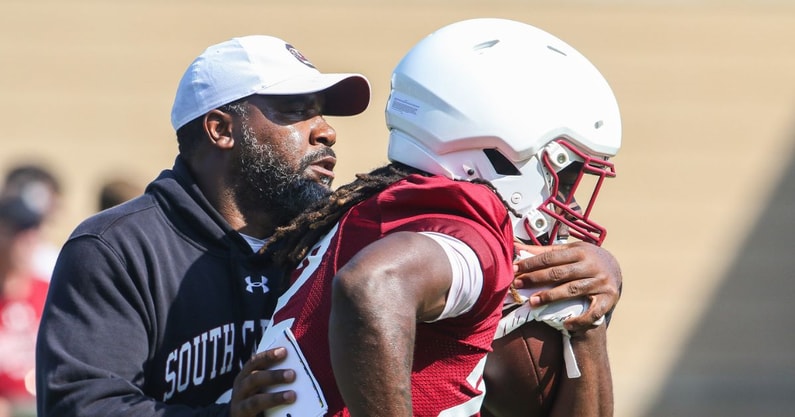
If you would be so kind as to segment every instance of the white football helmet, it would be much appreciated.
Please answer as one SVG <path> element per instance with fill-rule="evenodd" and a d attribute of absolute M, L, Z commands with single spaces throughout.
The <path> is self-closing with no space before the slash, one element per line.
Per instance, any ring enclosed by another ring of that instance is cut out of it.
<path fill-rule="evenodd" d="M 527 242 L 550 244 L 558 240 L 562 224 L 573 237 L 600 245 L 606 236 L 606 230 L 589 219 L 595 199 L 604 178 L 615 176 L 614 166 L 606 160 L 618 152 L 621 142 L 621 124 L 618 106 L 612 90 L 600 72 L 580 53 L 553 35 L 527 24 L 503 19 L 474 19 L 451 24 L 426 37 L 410 50 L 397 66 L 392 75 L 390 96 L 386 108 L 386 120 L 390 133 L 388 159 L 434 174 L 460 180 L 484 179 L 493 184 L 515 213 L 511 213 L 515 236 Z M 596 175 L 593 189 L 582 211 L 572 209 L 577 189 L 585 173 Z M 568 167 L 578 170 L 570 191 L 566 182 L 561 185 L 559 173 Z"/>

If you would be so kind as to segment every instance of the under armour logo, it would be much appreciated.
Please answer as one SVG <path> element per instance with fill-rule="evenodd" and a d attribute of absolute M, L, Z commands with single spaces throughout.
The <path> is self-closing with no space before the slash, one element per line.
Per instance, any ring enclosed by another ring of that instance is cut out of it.
<path fill-rule="evenodd" d="M 267 277 L 261 276 L 259 282 L 253 282 L 249 275 L 245 280 L 247 284 L 246 290 L 250 293 L 254 292 L 253 288 L 261 288 L 264 295 L 266 293 L 270 290 L 266 285 L 268 281 Z"/>

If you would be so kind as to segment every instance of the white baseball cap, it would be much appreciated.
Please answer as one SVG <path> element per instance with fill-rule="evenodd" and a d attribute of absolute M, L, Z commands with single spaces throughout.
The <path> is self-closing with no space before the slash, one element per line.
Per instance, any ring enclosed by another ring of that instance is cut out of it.
<path fill-rule="evenodd" d="M 190 64 L 179 83 L 171 115 L 172 126 L 177 130 L 192 120 L 216 108 L 253 94 L 274 95 L 288 95 L 324 92 L 326 101 L 323 114 L 334 116 L 347 116 L 359 114 L 368 107 L 370 96 L 370 84 L 362 74 L 344 73 L 321 73 L 299 52 L 291 45 L 278 38 L 260 35 L 234 38 L 209 47 Z"/>

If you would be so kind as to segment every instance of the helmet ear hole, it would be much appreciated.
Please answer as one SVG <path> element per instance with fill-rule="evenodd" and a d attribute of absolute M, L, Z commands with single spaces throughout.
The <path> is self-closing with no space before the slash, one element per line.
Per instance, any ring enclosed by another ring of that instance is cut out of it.
<path fill-rule="evenodd" d="M 503 175 L 519 176 L 521 174 L 515 165 L 496 149 L 484 149 L 483 151 L 494 168 L 496 173 Z"/>

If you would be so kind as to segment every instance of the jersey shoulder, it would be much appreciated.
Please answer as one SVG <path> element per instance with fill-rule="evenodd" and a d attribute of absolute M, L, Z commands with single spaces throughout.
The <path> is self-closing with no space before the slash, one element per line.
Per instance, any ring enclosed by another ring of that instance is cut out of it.
<path fill-rule="evenodd" d="M 439 176 L 425 176 L 413 174 L 391 185 L 377 196 L 377 204 L 388 222 L 390 214 L 396 217 L 412 213 L 443 213 L 470 219 L 482 223 L 502 226 L 508 222 L 508 212 L 500 197 L 492 190 L 484 184 L 477 184 L 465 181 L 458 181 Z"/>

